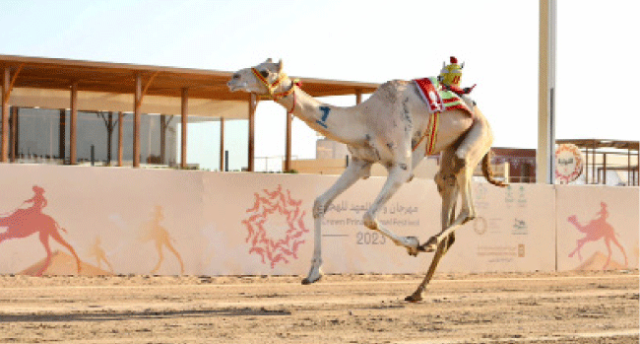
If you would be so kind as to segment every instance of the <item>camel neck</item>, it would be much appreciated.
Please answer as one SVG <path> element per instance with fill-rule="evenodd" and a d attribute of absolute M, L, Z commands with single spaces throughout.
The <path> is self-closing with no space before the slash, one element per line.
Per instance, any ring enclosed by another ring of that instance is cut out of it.
<path fill-rule="evenodd" d="M 295 116 L 306 123 L 309 127 L 330 139 L 347 144 L 352 144 L 364 137 L 364 133 L 360 133 L 359 127 L 358 112 L 355 107 L 345 108 L 330 105 L 319 101 L 298 87 L 294 85 L 295 89 L 293 93 L 276 101 Z"/>

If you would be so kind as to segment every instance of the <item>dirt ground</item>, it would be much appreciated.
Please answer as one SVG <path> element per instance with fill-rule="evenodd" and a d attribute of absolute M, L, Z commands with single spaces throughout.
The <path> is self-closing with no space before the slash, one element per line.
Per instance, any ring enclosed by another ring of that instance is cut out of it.
<path fill-rule="evenodd" d="M 262 343 L 610 343 L 639 343 L 639 285 L 638 270 L 631 271 L 603 272 L 511 274 L 437 274 L 421 303 L 409 304 L 402 300 L 415 289 L 422 277 L 418 275 L 328 275 L 312 286 L 300 286 L 300 277 L 164 277 L 142 276 L 90 277 L 50 277 L 0 276 L 0 343 Z"/>

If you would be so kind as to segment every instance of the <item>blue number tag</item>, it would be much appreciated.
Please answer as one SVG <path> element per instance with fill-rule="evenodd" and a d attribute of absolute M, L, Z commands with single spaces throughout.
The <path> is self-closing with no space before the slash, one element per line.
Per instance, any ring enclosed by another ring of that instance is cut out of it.
<path fill-rule="evenodd" d="M 323 114 L 320 120 L 318 120 L 315 122 L 325 128 L 327 128 L 326 121 L 329 115 L 330 111 L 331 111 L 329 107 L 324 106 L 320 106 L 322 107 L 319 107 L 319 110 L 323 112 Z"/>

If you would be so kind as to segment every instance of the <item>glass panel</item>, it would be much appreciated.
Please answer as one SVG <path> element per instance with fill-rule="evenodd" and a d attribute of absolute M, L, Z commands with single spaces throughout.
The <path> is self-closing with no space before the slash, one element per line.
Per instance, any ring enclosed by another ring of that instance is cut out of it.
<path fill-rule="evenodd" d="M 248 168 L 248 130 L 249 120 L 227 120 L 225 123 L 225 150 L 229 152 L 229 171 L 246 171 Z"/>
<path fill-rule="evenodd" d="M 207 117 L 189 116 L 187 126 L 187 162 L 188 168 L 193 169 L 209 171 L 219 171 L 220 153 L 220 119 Z M 176 120 L 178 122 L 176 126 L 177 136 L 175 147 L 178 154 L 177 164 L 179 165 L 181 160 L 181 126 L 179 115 Z"/>
<path fill-rule="evenodd" d="M 26 163 L 48 163 L 55 164 L 62 163 L 60 156 L 59 131 L 60 125 L 60 110 L 53 110 L 29 108 L 18 108 L 17 127 L 17 132 L 18 140 L 16 150 L 17 154 L 16 161 Z"/>

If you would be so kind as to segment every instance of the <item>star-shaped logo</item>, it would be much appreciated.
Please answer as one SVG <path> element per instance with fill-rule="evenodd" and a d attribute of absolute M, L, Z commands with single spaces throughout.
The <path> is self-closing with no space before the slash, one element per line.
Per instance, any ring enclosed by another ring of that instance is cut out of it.
<path fill-rule="evenodd" d="M 265 189 L 260 193 L 255 193 L 255 202 L 252 208 L 246 210 L 248 217 L 241 222 L 248 229 L 248 235 L 245 241 L 251 245 L 249 253 L 261 255 L 263 265 L 269 263 L 272 269 L 278 262 L 289 263 L 290 258 L 297 259 L 298 247 L 306 241 L 302 239 L 304 234 L 309 232 L 303 221 L 306 212 L 301 210 L 302 200 L 293 200 L 290 190 L 282 191 L 282 186 L 278 185 L 277 189 L 273 191 Z"/>

